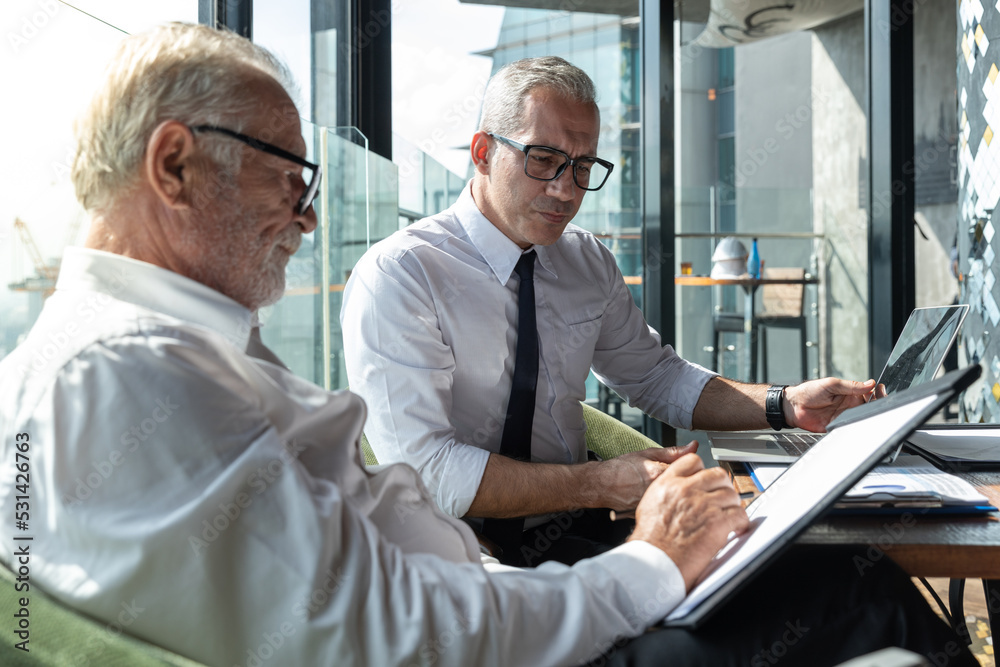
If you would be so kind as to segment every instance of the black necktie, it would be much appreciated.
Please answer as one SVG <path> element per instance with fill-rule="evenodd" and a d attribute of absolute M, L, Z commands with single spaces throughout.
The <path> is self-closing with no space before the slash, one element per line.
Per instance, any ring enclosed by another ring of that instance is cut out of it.
<path fill-rule="evenodd" d="M 514 269 L 519 278 L 518 299 L 518 326 L 513 379 L 499 451 L 501 455 L 518 460 L 529 461 L 531 453 L 531 438 L 538 370 L 538 341 L 535 312 L 535 301 L 533 275 L 536 253 L 532 251 L 522 255 Z M 508 519 L 485 519 L 482 533 L 503 549 L 503 563 L 515 563 L 521 561 L 519 556 L 524 518 Z"/>

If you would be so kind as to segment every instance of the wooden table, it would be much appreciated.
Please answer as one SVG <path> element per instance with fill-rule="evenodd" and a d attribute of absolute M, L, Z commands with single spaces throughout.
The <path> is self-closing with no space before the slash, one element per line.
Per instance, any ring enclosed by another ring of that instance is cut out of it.
<path fill-rule="evenodd" d="M 813 524 L 798 539 L 796 543 L 818 545 L 850 545 L 863 547 L 868 560 L 873 562 L 889 556 L 913 577 L 944 577 L 954 579 L 979 578 L 983 580 L 991 630 L 996 632 L 1000 618 L 1000 519 L 996 513 L 983 516 L 949 516 L 922 513 L 918 508 L 898 515 L 860 516 L 844 516 L 830 515 Z M 995 506 L 1000 507 L 1000 472 L 955 473 L 977 487 Z M 758 491 L 742 463 L 720 462 L 733 476 L 734 484 L 741 493 L 758 495 Z M 965 619 L 960 607 L 962 598 L 952 596 L 952 611 Z"/>
<path fill-rule="evenodd" d="M 813 276 L 807 273 L 803 278 L 753 278 L 748 275 L 731 278 L 713 278 L 709 276 L 697 275 L 675 275 L 675 285 L 684 286 L 700 286 L 737 285 L 742 287 L 745 295 L 744 302 L 744 321 L 746 366 L 748 373 L 747 381 L 755 383 L 757 376 L 757 359 L 754 353 L 757 343 L 757 331 L 753 325 L 755 312 L 755 295 L 758 288 L 762 285 L 798 285 L 815 284 L 819 281 Z"/>

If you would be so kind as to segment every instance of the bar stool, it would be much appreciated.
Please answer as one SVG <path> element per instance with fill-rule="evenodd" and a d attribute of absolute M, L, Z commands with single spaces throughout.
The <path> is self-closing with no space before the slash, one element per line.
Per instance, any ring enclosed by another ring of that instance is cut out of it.
<path fill-rule="evenodd" d="M 771 328 L 795 329 L 799 332 L 800 367 L 801 371 L 800 378 L 807 379 L 809 375 L 807 350 L 810 345 L 806 331 L 806 318 L 803 311 L 805 287 L 803 282 L 790 284 L 763 285 L 760 289 L 759 306 L 754 319 L 754 325 L 757 329 L 757 338 L 760 349 L 760 369 L 762 377 L 761 382 L 768 382 L 768 356 L 767 331 Z M 804 280 L 805 268 L 766 268 L 761 278 Z"/>

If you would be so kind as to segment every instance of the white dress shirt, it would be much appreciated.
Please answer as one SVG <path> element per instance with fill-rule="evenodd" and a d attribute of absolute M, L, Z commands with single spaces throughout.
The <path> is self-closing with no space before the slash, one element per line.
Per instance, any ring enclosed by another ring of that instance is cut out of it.
<path fill-rule="evenodd" d="M 555 563 L 527 571 L 482 561 L 470 528 L 436 508 L 411 466 L 393 465 L 364 470 L 358 444 L 366 413 L 362 400 L 348 391 L 327 392 L 268 361 L 247 355 L 253 318 L 247 309 L 205 286 L 158 267 L 99 251 L 70 249 L 65 254 L 57 288 L 25 342 L 0 363 L 0 509 L 0 560 L 10 565 L 17 549 L 28 544 L 31 592 L 38 587 L 104 623 L 211 665 L 571 665 L 592 658 L 617 637 L 636 635 L 675 606 L 685 590 L 678 570 L 663 551 L 635 541 L 570 568 Z M 15 468 L 16 434 L 28 434 L 30 470 L 28 530 L 15 528 Z"/>
<path fill-rule="evenodd" d="M 372 247 L 355 267 L 345 289 L 341 318 L 347 372 L 351 389 L 363 397 L 371 409 L 364 431 L 379 462 L 408 462 L 418 470 L 440 507 L 453 516 L 464 517 L 475 497 L 490 453 L 499 451 L 515 360 L 518 279 L 512 272 L 523 251 L 482 215 L 468 186 L 450 209 L 413 224 Z M 531 248 L 537 253 L 534 283 L 540 357 L 531 448 L 533 462 L 579 463 L 587 460 L 582 405 L 589 370 L 645 413 L 681 428 L 690 428 L 695 403 L 713 373 L 678 357 L 646 323 L 625 284 L 611 252 L 592 234 L 570 224 L 555 244 Z"/>

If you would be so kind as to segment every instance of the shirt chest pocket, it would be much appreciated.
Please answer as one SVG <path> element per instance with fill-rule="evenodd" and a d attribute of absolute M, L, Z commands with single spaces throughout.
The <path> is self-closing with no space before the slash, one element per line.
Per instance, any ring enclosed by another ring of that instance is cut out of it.
<path fill-rule="evenodd" d="M 593 319 L 573 324 L 565 325 L 555 332 L 553 339 L 556 355 L 560 360 L 560 369 L 569 386 L 583 391 L 583 385 L 587 377 L 593 359 L 595 347 L 601 331 L 601 316 Z"/>

